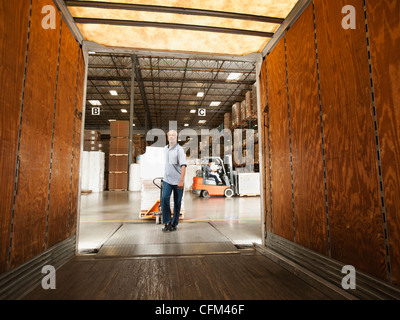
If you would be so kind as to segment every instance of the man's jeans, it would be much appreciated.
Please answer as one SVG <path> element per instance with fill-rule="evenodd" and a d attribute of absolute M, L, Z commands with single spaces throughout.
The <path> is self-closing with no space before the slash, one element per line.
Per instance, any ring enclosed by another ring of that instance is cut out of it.
<path fill-rule="evenodd" d="M 162 223 L 167 224 L 171 221 L 171 217 L 170 200 L 172 192 L 174 197 L 174 204 L 172 224 L 174 226 L 178 226 L 181 204 L 182 197 L 183 195 L 184 189 L 178 189 L 178 185 L 171 185 L 163 181 L 163 186 L 161 202 L 162 208 Z"/>

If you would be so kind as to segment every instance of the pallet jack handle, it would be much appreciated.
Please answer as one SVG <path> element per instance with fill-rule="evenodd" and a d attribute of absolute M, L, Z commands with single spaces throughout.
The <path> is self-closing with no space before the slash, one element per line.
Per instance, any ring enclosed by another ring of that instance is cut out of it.
<path fill-rule="evenodd" d="M 160 190 L 160 196 L 158 209 L 158 213 L 154 214 L 156 215 L 156 224 L 160 224 L 161 223 L 162 211 L 161 203 L 162 193 L 162 187 L 163 177 L 157 177 L 153 179 L 153 184 L 159 188 Z M 159 180 L 161 181 L 160 185 L 159 185 L 154 181 Z"/>
<path fill-rule="evenodd" d="M 162 187 L 163 177 L 157 177 L 153 179 L 153 184 L 158 187 L 158 188 L 162 190 Z M 155 182 L 156 180 L 160 180 L 161 182 L 161 184 L 159 185 L 156 183 Z"/>

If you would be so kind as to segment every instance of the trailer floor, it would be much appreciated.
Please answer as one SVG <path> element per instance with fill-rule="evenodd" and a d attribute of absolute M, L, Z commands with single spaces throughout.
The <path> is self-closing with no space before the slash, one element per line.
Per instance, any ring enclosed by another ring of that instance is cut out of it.
<path fill-rule="evenodd" d="M 83 300 L 125 300 L 129 299 L 138 300 L 325 300 L 330 298 L 325 295 L 288 271 L 253 249 L 245 249 L 237 253 L 196 255 L 188 256 L 119 257 L 110 257 L 78 256 L 66 264 L 57 271 L 57 286 L 55 290 L 44 290 L 39 286 L 28 294 L 24 299 L 47 300 Z"/>
<path fill-rule="evenodd" d="M 82 196 L 79 241 L 80 254 L 56 271 L 56 290 L 44 290 L 40 285 L 26 295 L 24 299 L 55 300 L 130 300 L 233 300 L 326 300 L 327 296 L 248 245 L 254 242 L 261 243 L 260 197 L 215 198 L 203 199 L 189 193 L 185 194 L 185 218 L 179 222 L 177 231 L 165 233 L 161 231 L 162 226 L 152 221 L 143 221 L 138 218 L 141 193 L 128 192 L 105 192 Z"/>

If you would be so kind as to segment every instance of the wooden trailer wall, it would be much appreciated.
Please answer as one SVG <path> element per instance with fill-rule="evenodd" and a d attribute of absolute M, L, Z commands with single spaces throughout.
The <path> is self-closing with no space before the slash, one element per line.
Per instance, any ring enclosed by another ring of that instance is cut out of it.
<path fill-rule="evenodd" d="M 400 61 L 398 57 L 400 50 L 400 0 L 377 1 L 373 0 L 314 0 L 285 34 L 263 61 L 260 76 L 260 97 L 264 132 L 263 137 L 265 224 L 267 233 L 278 236 L 377 277 L 387 282 L 400 286 Z M 356 29 L 345 29 L 341 26 L 344 15 L 341 10 L 346 4 L 355 7 Z"/>
<path fill-rule="evenodd" d="M 0 106 L 1 110 L 0 145 L 0 274 L 9 271 L 49 249 L 56 244 L 75 235 L 77 219 L 77 206 L 82 108 L 85 65 L 81 48 L 51 0 L 16 1 L 2 1 L 0 7 L 0 86 Z M 41 10 L 47 5 L 53 6 L 55 14 L 55 29 L 47 29 L 42 27 L 50 22 L 45 16 L 50 12 Z"/>

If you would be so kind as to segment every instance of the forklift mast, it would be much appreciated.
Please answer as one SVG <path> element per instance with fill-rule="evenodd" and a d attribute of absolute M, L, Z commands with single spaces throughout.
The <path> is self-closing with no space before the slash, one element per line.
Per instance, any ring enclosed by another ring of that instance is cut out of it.
<path fill-rule="evenodd" d="M 230 183 L 230 185 L 236 195 L 238 193 L 237 186 L 237 174 L 235 170 L 234 172 L 233 166 L 232 155 L 225 155 L 224 158 L 224 164 L 227 177 L 228 176 Z"/>

